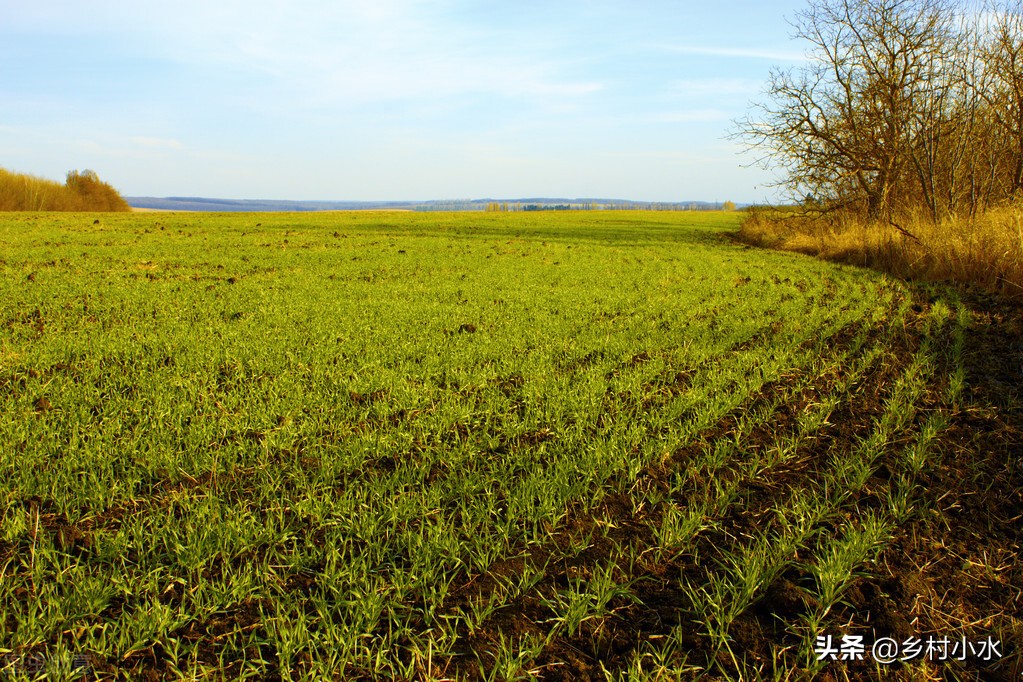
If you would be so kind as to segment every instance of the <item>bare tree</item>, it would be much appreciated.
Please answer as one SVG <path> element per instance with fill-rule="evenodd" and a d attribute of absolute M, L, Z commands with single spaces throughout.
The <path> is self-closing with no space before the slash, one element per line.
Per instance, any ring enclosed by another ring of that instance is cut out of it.
<path fill-rule="evenodd" d="M 1009 195 L 1023 193 L 1023 2 L 1019 0 L 993 0 L 988 6 L 986 15 L 990 20 L 982 29 L 980 53 L 986 67 L 987 82 L 980 92 L 996 125 L 997 143 L 1004 153 L 1005 167 L 1002 174 L 1003 192 Z"/>
<path fill-rule="evenodd" d="M 941 149 L 931 122 L 941 119 L 951 100 L 952 68 L 958 40 L 954 7 L 945 0 L 814 0 L 794 19 L 795 36 L 808 44 L 806 64 L 796 69 L 772 72 L 766 91 L 768 102 L 760 105 L 738 126 L 738 134 L 763 154 L 760 159 L 768 165 L 780 166 L 787 173 L 783 183 L 797 196 L 812 196 L 829 207 L 855 208 L 871 220 L 889 222 L 912 201 L 909 180 L 916 171 L 916 185 L 934 195 L 933 176 Z"/>

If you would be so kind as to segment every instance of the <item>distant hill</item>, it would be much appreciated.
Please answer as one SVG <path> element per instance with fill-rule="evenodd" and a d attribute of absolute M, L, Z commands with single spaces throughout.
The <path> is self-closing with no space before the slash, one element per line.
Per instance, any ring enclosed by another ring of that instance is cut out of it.
<path fill-rule="evenodd" d="M 603 209 L 696 210 L 718 210 L 723 204 L 716 202 L 693 201 L 673 202 L 639 202 L 627 200 L 592 198 L 555 198 L 543 197 L 508 199 L 472 199 L 416 201 L 298 201 L 276 200 L 240 200 L 194 197 L 124 197 L 132 208 L 180 211 L 236 212 L 292 212 L 338 210 L 410 210 L 419 211 L 554 210 Z"/>

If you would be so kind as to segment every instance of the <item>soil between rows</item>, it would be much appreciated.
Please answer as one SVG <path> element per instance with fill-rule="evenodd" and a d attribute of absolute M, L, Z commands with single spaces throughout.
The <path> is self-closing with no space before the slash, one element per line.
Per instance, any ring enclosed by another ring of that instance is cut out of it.
<path fill-rule="evenodd" d="M 1023 672 L 1023 562 L 1020 555 L 1023 515 L 1023 320 L 1020 311 L 980 295 L 967 299 L 973 316 L 966 340 L 967 389 L 960 409 L 949 409 L 950 425 L 938 439 L 939 464 L 925 473 L 921 511 L 899 529 L 877 562 L 847 592 L 844 603 L 829 616 L 835 632 L 904 638 L 930 635 L 979 639 L 991 636 L 1001 641 L 1001 658 L 986 664 L 976 660 L 931 666 L 932 678 L 1017 680 Z M 618 599 L 610 604 L 613 615 L 591 630 L 586 623 L 578 634 L 552 640 L 535 663 L 543 680 L 603 679 L 607 671 L 620 671 L 639 646 L 662 637 L 695 615 L 675 576 L 700 571 L 678 558 L 667 561 L 642 560 L 635 566 L 618 568 L 633 581 L 635 599 Z M 621 545 L 650 546 L 658 511 L 635 508 L 626 495 L 617 493 L 601 501 L 602 515 L 571 516 L 549 546 L 534 547 L 493 567 L 489 576 L 467 576 L 453 586 L 449 609 L 485 595 L 501 574 L 518 574 L 526 563 L 547 567 L 548 574 L 532 594 L 551 593 L 597 565 L 614 560 Z M 732 505 L 713 532 L 700 537 L 701 559 L 713 558 L 716 548 L 734 538 L 747 536 L 775 501 L 800 482 L 813 483 L 820 454 L 842 441 L 851 441 L 881 408 L 893 365 L 886 364 L 869 372 L 831 420 L 832 426 L 790 465 L 773 472 L 771 480 L 744 483 L 741 503 Z M 732 627 L 733 652 L 739 661 L 762 662 L 795 646 L 785 623 L 807 611 L 806 576 L 790 568 Z M 552 612 L 529 594 L 461 640 L 463 648 L 436 669 L 456 679 L 479 676 L 479 662 L 499 638 L 541 633 Z M 261 628 L 261 604 L 247 603 L 208 622 L 187 624 L 178 635 L 198 645 L 200 659 L 217 660 L 218 642 L 227 633 Z M 173 672 L 168 655 L 157 644 L 119 661 L 90 660 L 96 673 L 142 679 L 163 679 Z M 35 500 L 42 524 L 64 552 L 88 553 L 92 528 L 79 528 Z M 829 664 L 820 679 L 875 679 L 885 674 L 908 679 L 920 673 L 898 665 L 883 669 L 866 661 Z M 726 659 L 710 660 L 714 650 L 697 627 L 683 639 L 690 648 L 692 664 L 726 678 L 737 672 Z M 751 436 L 751 442 L 767 442 L 788 426 L 800 404 L 798 395 L 780 405 L 774 419 Z M 643 472 L 644 485 L 665 487 L 674 467 L 692 457 L 695 452 L 679 452 L 666 465 Z M 570 558 L 558 543 L 591 534 L 590 546 Z M 895 356 L 908 360 L 915 344 L 903 336 L 900 347 L 890 349 Z M 728 418 L 703 436 L 708 440 L 728 434 Z M 276 652 L 266 648 L 247 653 L 273 662 Z M 301 576 L 292 576 L 288 590 L 306 590 Z M 615 529 L 597 523 L 597 517 L 617 519 Z M 0 545 L 0 556 L 12 554 L 16 548 Z M 767 386 L 759 399 L 783 387 Z M 362 671 L 348 670 L 345 675 L 360 678 Z M 805 391 L 826 392 L 826 384 Z"/>

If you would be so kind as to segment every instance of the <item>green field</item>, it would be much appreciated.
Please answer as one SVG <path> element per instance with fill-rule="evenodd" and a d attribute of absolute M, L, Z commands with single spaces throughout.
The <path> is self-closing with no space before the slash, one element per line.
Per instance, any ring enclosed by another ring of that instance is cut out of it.
<path fill-rule="evenodd" d="M 963 394 L 965 306 L 876 273 L 738 245 L 727 239 L 737 213 L 546 212 L 542 213 L 94 214 L 10 214 L 0 217 L 0 659 L 10 678 L 73 675 L 81 664 L 97 679 L 583 679 L 768 678 L 830 670 L 873 675 L 872 663 L 817 662 L 814 638 L 828 632 L 887 636 L 860 584 L 885 570 L 877 560 L 928 502 L 926 480 L 940 464 L 940 439 Z M 926 672 L 926 663 L 896 666 Z"/>

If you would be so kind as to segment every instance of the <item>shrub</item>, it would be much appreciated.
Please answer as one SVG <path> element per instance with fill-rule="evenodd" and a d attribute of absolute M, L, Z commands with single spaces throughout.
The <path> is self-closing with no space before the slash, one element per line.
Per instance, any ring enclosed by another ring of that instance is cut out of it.
<path fill-rule="evenodd" d="M 130 206 L 110 184 L 101 181 L 94 171 L 69 171 L 65 184 L 29 175 L 14 173 L 0 168 L 0 211 L 131 211 Z"/>

